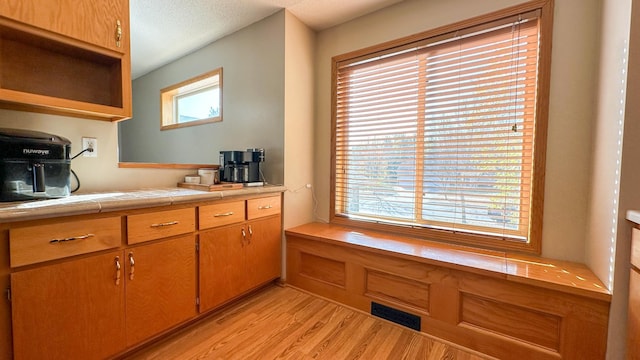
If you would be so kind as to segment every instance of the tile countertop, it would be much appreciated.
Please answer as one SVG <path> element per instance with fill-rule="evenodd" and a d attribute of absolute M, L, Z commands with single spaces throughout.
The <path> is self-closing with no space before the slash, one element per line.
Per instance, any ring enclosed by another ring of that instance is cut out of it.
<path fill-rule="evenodd" d="M 66 198 L 17 202 L 0 203 L 0 223 L 20 221 L 65 216 L 97 213 L 130 209 L 172 205 L 188 202 L 214 200 L 235 196 L 282 192 L 287 189 L 283 186 L 270 185 L 262 187 L 249 187 L 236 190 L 228 190 L 207 192 L 182 188 L 146 189 L 130 191 L 118 191 L 72 195 Z"/>
<path fill-rule="evenodd" d="M 640 225 L 640 210 L 628 210 L 626 213 L 626 219 L 630 221 Z"/>

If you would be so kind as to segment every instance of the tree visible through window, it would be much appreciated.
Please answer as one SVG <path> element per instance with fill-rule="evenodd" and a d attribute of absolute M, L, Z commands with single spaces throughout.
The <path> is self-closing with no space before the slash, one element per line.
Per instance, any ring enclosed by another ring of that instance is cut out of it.
<path fill-rule="evenodd" d="M 476 243 L 501 247 L 506 242 L 511 247 L 536 251 L 538 244 L 532 245 L 532 231 L 538 234 L 541 214 L 542 189 L 534 186 L 542 183 L 544 160 L 544 144 L 546 129 L 546 110 L 539 108 L 548 91 L 541 72 L 542 59 L 550 55 L 541 51 L 542 9 L 505 15 L 489 22 L 426 37 L 390 48 L 379 47 L 368 53 L 359 52 L 334 58 L 334 173 L 332 216 L 334 222 L 366 222 L 415 231 L 423 229 L 441 239 Z"/>

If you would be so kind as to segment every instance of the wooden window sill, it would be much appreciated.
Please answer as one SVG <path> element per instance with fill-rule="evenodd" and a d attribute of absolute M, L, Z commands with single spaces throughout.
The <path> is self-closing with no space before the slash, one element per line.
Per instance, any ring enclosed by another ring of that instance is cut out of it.
<path fill-rule="evenodd" d="M 590 269 L 583 264 L 490 250 L 485 250 L 401 236 L 332 224 L 316 223 L 309 223 L 285 230 L 285 234 L 289 235 L 386 255 L 390 255 L 424 263 L 504 279 L 510 281 L 581 296 L 607 302 L 611 302 L 611 293 Z"/>

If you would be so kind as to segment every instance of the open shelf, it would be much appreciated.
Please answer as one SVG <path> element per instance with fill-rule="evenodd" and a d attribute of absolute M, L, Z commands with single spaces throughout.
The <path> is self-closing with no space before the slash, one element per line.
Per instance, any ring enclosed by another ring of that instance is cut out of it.
<path fill-rule="evenodd" d="M 32 106 L 34 111 L 58 113 L 66 113 L 70 115 L 109 120 L 120 120 L 130 116 L 130 109 L 126 109 L 123 88 L 124 84 L 123 77 L 126 58 L 121 54 L 104 51 L 94 51 L 91 46 L 81 47 L 74 43 L 67 43 L 38 34 L 0 24 L 0 106 L 22 110 L 28 110 Z"/>

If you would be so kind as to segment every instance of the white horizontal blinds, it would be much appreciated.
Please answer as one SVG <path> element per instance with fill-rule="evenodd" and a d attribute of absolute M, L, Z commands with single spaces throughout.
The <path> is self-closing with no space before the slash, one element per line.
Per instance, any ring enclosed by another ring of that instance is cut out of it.
<path fill-rule="evenodd" d="M 403 48 L 395 53 L 386 50 L 368 58 L 337 64 L 336 75 L 335 144 L 335 214 L 339 216 L 474 232 L 526 240 L 528 232 L 538 51 L 538 31 L 537 12 L 510 18 L 415 43 L 412 49 Z"/>
<path fill-rule="evenodd" d="M 526 238 L 528 230 L 533 154 L 533 139 L 538 51 L 537 21 L 531 20 L 488 32 L 460 39 L 425 49 L 426 74 L 424 178 L 425 185 L 422 208 L 422 220 L 433 225 L 484 232 L 506 236 Z"/>
<path fill-rule="evenodd" d="M 338 214 L 358 215 L 377 218 L 414 220 L 415 157 L 416 151 L 418 123 L 416 116 L 418 110 L 419 76 L 418 70 L 419 60 L 414 54 L 399 54 L 361 66 L 338 68 L 337 81 L 336 127 L 336 206 Z"/>

